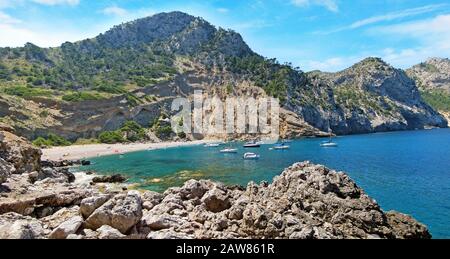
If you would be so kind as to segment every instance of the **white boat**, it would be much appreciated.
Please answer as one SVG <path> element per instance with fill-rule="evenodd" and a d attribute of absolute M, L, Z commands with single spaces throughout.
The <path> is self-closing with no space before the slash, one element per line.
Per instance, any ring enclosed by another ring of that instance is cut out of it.
<path fill-rule="evenodd" d="M 338 144 L 333 142 L 323 142 L 325 143 L 321 143 L 320 146 L 323 147 L 338 147 Z"/>
<path fill-rule="evenodd" d="M 238 149 L 231 148 L 227 148 L 219 151 L 221 152 L 219 153 L 237 153 L 238 151 Z"/>
<path fill-rule="evenodd" d="M 255 141 L 251 141 L 249 142 L 248 142 L 244 144 L 244 148 L 258 148 L 262 145 L 260 144 Z"/>
<path fill-rule="evenodd" d="M 213 143 L 207 143 L 209 144 L 205 144 L 204 147 L 219 147 L 220 145 L 221 144 Z"/>
<path fill-rule="evenodd" d="M 337 143 L 332 141 L 332 132 L 330 128 L 329 135 L 330 133 L 329 140 L 321 143 L 320 146 L 323 147 L 338 147 L 338 144 Z"/>
<path fill-rule="evenodd" d="M 249 160 L 256 160 L 260 158 L 260 155 L 253 153 L 245 153 L 243 157 L 244 159 Z"/>
<path fill-rule="evenodd" d="M 285 150 L 290 149 L 290 146 L 283 143 L 284 144 L 279 144 L 274 146 L 273 149 L 276 150 Z"/>

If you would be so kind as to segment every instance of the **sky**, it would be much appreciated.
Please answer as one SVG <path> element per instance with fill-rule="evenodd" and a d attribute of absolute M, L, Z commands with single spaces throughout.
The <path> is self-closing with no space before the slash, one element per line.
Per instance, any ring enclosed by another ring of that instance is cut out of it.
<path fill-rule="evenodd" d="M 210 0 L 33 0 L 0 0 L 0 47 L 12 47 L 23 46 L 27 41 L 42 47 L 55 47 L 67 41 L 76 41 L 93 37 L 118 24 L 162 12 L 181 11 L 203 18 L 215 26 L 238 31 L 254 51 L 268 58 L 277 58 L 281 63 L 289 62 L 305 71 L 318 70 L 334 72 L 344 69 L 369 56 L 380 57 L 392 65 L 401 68 L 406 68 L 424 61 L 431 57 L 450 58 L 450 2 L 445 0 Z"/>

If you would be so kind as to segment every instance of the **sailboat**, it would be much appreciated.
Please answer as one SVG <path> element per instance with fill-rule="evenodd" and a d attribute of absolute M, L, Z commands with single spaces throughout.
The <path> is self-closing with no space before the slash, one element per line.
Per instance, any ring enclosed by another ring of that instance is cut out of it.
<path fill-rule="evenodd" d="M 329 132 L 330 132 L 329 140 L 321 143 L 320 146 L 323 147 L 338 147 L 338 144 L 335 142 L 333 142 L 332 137 L 332 133 L 331 128 Z"/>

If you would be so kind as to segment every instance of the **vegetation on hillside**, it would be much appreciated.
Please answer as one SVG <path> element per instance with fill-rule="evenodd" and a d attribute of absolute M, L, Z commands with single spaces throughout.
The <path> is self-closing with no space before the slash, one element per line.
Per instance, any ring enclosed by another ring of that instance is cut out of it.
<path fill-rule="evenodd" d="M 432 107 L 437 110 L 441 111 L 450 112 L 450 94 L 444 91 L 434 90 L 432 91 L 421 91 L 422 98 Z"/>
<path fill-rule="evenodd" d="M 54 134 L 49 134 L 47 138 L 40 137 L 36 139 L 32 142 L 33 144 L 34 145 L 41 148 L 49 147 L 64 146 L 68 146 L 72 144 L 71 142 L 61 137 Z"/>

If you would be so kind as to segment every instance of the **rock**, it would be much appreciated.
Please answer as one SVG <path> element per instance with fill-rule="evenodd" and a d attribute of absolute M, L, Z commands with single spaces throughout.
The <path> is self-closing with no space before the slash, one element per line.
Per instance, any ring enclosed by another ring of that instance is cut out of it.
<path fill-rule="evenodd" d="M 100 239 L 118 239 L 126 237 L 125 235 L 124 235 L 118 230 L 108 225 L 103 225 L 96 231 L 100 233 L 98 237 Z"/>
<path fill-rule="evenodd" d="M 147 191 L 143 193 L 141 197 L 142 197 L 143 203 L 143 208 L 147 210 L 151 210 L 152 208 L 160 203 L 164 197 L 162 194 L 155 192 L 149 191 Z"/>
<path fill-rule="evenodd" d="M 8 163 L 4 160 L 1 157 L 0 160 L 0 184 L 4 183 L 11 174 L 11 171 L 12 173 L 14 169 L 12 165 Z"/>
<path fill-rule="evenodd" d="M 411 217 L 407 215 L 393 211 L 391 211 L 386 213 L 388 223 L 392 228 L 395 235 L 395 238 L 400 239 L 431 239 L 431 235 L 426 227 L 422 224 L 418 222 Z"/>
<path fill-rule="evenodd" d="M 132 227 L 138 223 L 142 216 L 142 201 L 139 192 L 131 191 L 126 194 L 119 194 L 115 196 L 97 209 L 88 217 L 86 221 L 86 225 L 90 228 L 95 230 L 104 225 L 108 225 L 119 230 L 123 234 L 127 233 Z"/>
<path fill-rule="evenodd" d="M 142 225 L 147 226 L 151 229 L 154 230 L 159 230 L 166 229 L 179 226 L 186 222 L 186 221 L 182 219 L 178 216 L 170 215 L 154 215 L 150 214 L 142 218 Z"/>
<path fill-rule="evenodd" d="M 80 216 L 76 216 L 64 222 L 56 228 L 50 233 L 49 238 L 54 239 L 65 239 L 69 236 L 67 235 L 75 234 L 83 223 L 83 218 Z"/>
<path fill-rule="evenodd" d="M 80 204 L 80 211 L 81 215 L 85 218 L 87 218 L 98 208 L 106 202 L 111 198 L 111 195 L 107 194 L 100 194 L 98 195 L 89 197 L 82 200 Z"/>
<path fill-rule="evenodd" d="M 41 223 L 37 220 L 33 218 L 15 213 L 7 213 L 0 216 L 0 239 L 40 239 L 45 238 L 45 231 Z"/>
<path fill-rule="evenodd" d="M 193 179 L 188 181 L 181 187 L 179 191 L 180 195 L 183 199 L 187 199 L 202 198 L 203 195 L 210 189 L 213 184 L 212 182 L 207 181 L 203 180 L 199 181 Z"/>
<path fill-rule="evenodd" d="M 79 210 L 79 206 L 74 206 L 70 207 L 62 208 L 53 213 L 53 214 L 46 217 L 41 218 L 40 220 L 43 224 L 47 225 L 50 229 L 54 229 L 58 227 L 58 226 L 72 218 L 79 216 L 80 216 Z"/>
<path fill-rule="evenodd" d="M 205 193 L 202 199 L 201 200 L 209 211 L 217 213 L 227 209 L 231 207 L 231 204 L 229 198 L 224 191 L 220 190 L 217 188 L 213 188 L 213 189 Z"/>
<path fill-rule="evenodd" d="M 115 175 L 106 176 L 102 176 L 94 177 L 92 180 L 93 183 L 122 183 L 126 181 L 127 179 L 123 176 L 119 174 L 115 174 Z"/>
<path fill-rule="evenodd" d="M 29 143 L 26 139 L 19 137 L 10 132 L 6 131 L 0 131 L 0 158 L 1 158 L 12 165 L 15 168 L 14 173 L 20 174 L 23 173 L 27 173 L 35 171 L 40 171 L 41 167 L 40 162 L 41 153 L 40 149 L 36 148 Z"/>
<path fill-rule="evenodd" d="M 82 166 L 86 166 L 91 165 L 91 162 L 87 160 L 81 160 L 81 164 Z"/>

